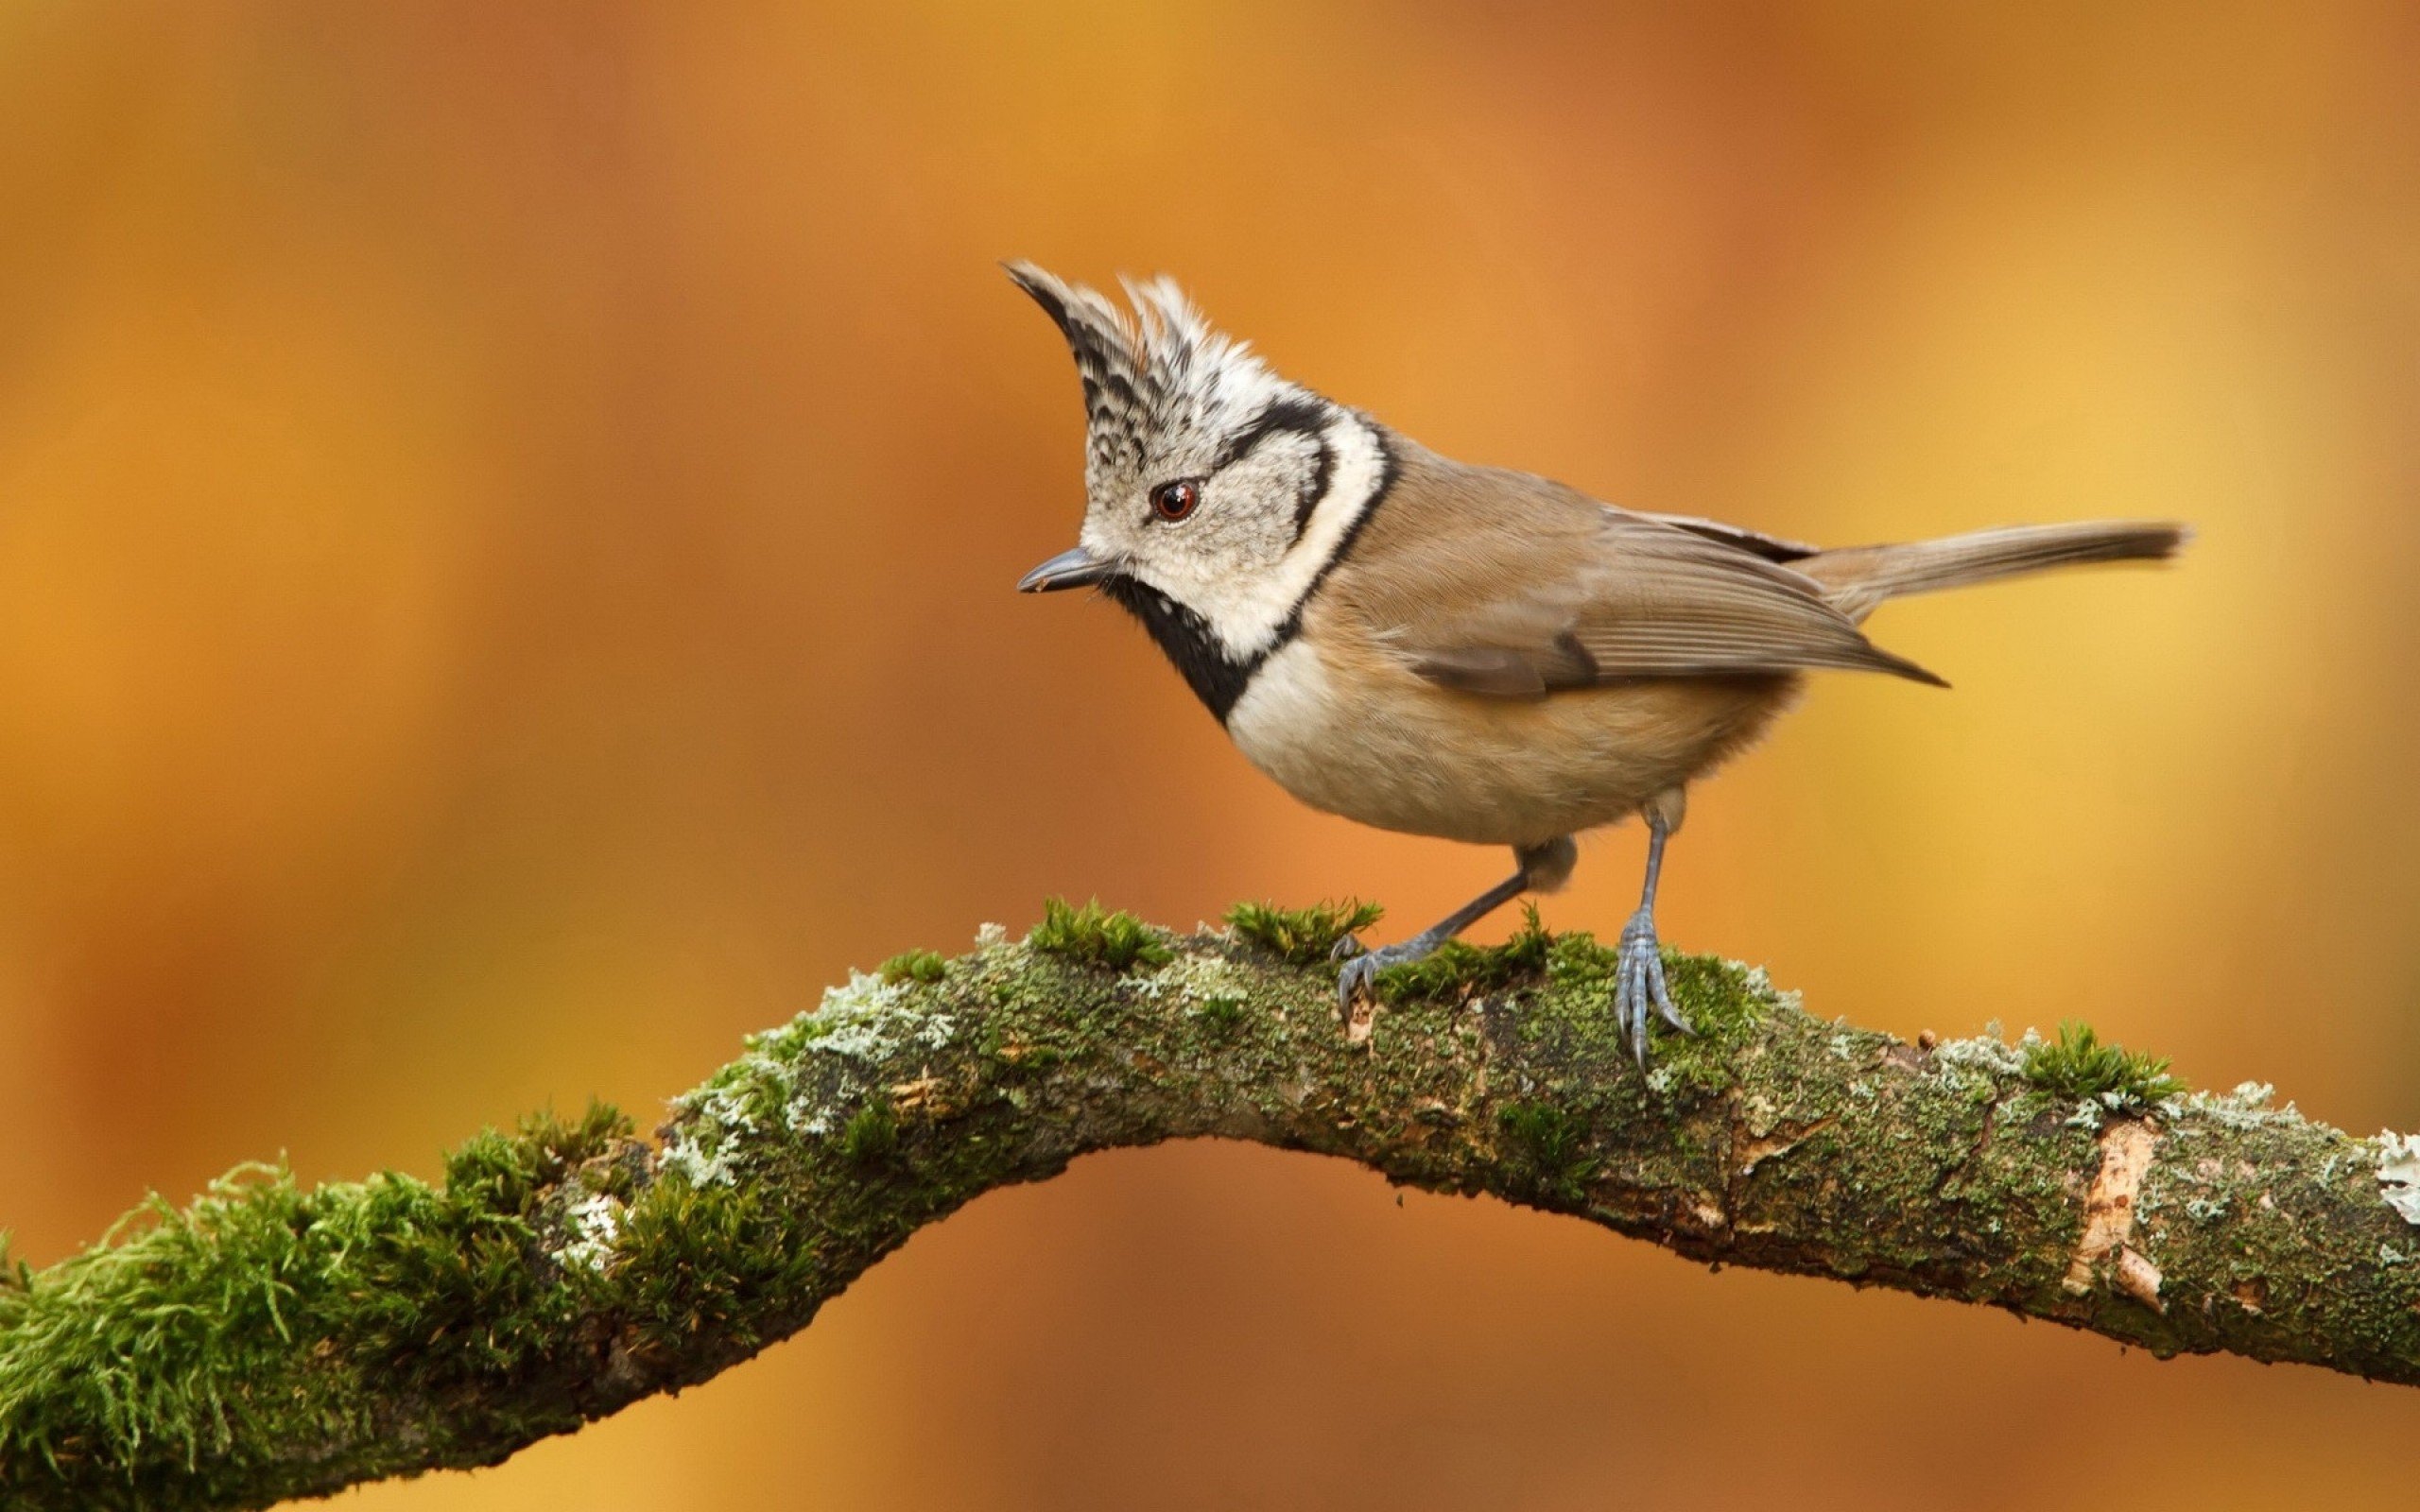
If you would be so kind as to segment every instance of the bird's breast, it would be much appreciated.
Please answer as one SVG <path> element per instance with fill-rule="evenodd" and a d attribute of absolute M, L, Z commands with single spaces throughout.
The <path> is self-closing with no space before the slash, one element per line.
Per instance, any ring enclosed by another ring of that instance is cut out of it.
<path fill-rule="evenodd" d="M 1658 793 L 1699 775 L 1745 743 L 1786 703 L 1794 680 L 1787 678 L 1659 679 L 1567 692 L 1530 701 L 1490 697 L 1438 689 L 1374 648 L 1326 646 L 1305 636 L 1289 643 L 1265 661 L 1231 709 L 1225 727 L 1245 758 L 1305 803 L 1379 828 L 1478 843 L 1530 845 L 1620 820 Z"/>

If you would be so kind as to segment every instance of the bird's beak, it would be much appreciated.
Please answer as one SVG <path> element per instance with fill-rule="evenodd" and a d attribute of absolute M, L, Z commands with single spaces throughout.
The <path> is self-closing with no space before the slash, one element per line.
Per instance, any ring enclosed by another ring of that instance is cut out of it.
<path fill-rule="evenodd" d="M 1112 570 L 1112 564 L 1080 545 L 1041 563 L 1018 581 L 1017 590 L 1024 593 L 1054 592 L 1097 584 L 1109 576 Z"/>

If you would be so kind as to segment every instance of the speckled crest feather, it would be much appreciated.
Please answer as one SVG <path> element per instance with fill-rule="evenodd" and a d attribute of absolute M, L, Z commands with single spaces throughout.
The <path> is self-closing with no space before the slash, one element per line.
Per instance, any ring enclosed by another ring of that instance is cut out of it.
<path fill-rule="evenodd" d="M 1082 383 L 1088 423 L 1088 483 L 1098 491 L 1109 478 L 1146 468 L 1154 450 L 1201 437 L 1227 435 L 1290 386 L 1271 372 L 1245 343 L 1216 332 L 1173 279 L 1164 275 L 1145 281 L 1120 280 L 1131 313 L 1090 287 L 1068 283 L 1028 261 L 1004 264 L 1011 279 L 1039 303 L 1060 328 L 1073 352 Z"/>

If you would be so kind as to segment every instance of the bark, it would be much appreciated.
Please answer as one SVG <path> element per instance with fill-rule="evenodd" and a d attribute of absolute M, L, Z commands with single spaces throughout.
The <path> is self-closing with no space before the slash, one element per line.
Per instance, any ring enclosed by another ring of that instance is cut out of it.
<path fill-rule="evenodd" d="M 2161 1353 L 2225 1351 L 2420 1383 L 2420 1238 L 2396 1204 L 2420 1211 L 2420 1157 L 2396 1139 L 2360 1140 L 2267 1105 L 2266 1089 L 2143 1099 L 2143 1086 L 2081 1100 L 1996 1037 L 1919 1044 L 1811 1017 L 1750 969 L 1672 954 L 1674 991 L 1700 1033 L 1662 1037 L 1644 1074 L 1617 1041 L 1608 954 L 1584 937 L 1537 936 L 1388 977 L 1388 1001 L 1353 1034 L 1335 1014 L 1332 972 L 1225 934 L 1178 938 L 1137 929 L 1043 947 L 994 936 L 958 961 L 919 956 L 830 992 L 820 1010 L 757 1038 L 644 1141 L 609 1109 L 470 1141 L 436 1184 L 394 1175 L 302 1191 L 279 1169 L 241 1171 L 181 1211 L 158 1204 L 83 1257 L 0 1280 L 0 1501 L 12 1507 L 245 1507 L 436 1468 L 484 1465 L 650 1394 L 702 1381 L 807 1324 L 821 1304 L 912 1233 L 990 1189 L 1050 1177 L 1086 1151 L 1197 1137 L 1235 1138 L 1357 1160 L 1396 1182 L 1562 1211 L 1704 1261 L 1890 1286 L 2084 1328 Z"/>

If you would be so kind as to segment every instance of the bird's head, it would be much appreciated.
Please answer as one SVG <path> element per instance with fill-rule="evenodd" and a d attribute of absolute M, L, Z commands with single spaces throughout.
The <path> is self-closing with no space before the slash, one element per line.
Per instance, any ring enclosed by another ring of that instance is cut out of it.
<path fill-rule="evenodd" d="M 1242 666 L 1269 653 L 1287 633 L 1300 604 L 1384 482 L 1390 466 L 1384 434 L 1365 417 L 1275 374 L 1242 344 L 1215 331 L 1170 279 L 1126 284 L 1131 315 L 1093 289 L 1066 283 L 1028 262 L 1008 264 L 1009 274 L 1052 318 L 1075 355 L 1087 412 L 1086 510 L 1077 547 L 1035 568 L 1018 586 L 1031 593 L 1098 584 L 1144 619 L 1174 657 L 1170 627 L 1201 643 L 1197 649 Z"/>

